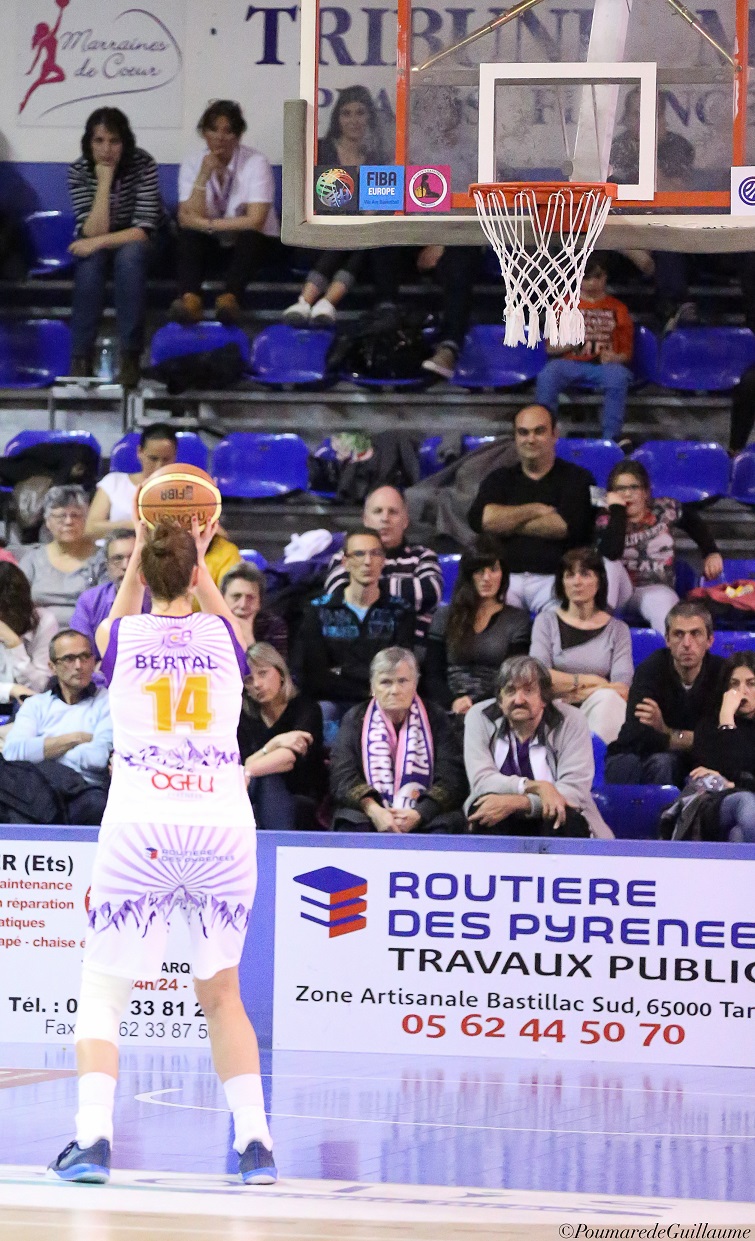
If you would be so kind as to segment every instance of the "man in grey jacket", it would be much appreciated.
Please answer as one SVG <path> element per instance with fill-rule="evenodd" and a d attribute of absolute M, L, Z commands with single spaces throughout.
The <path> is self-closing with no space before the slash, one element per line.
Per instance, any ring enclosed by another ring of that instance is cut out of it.
<path fill-rule="evenodd" d="M 613 833 L 604 822 L 591 795 L 594 766 L 592 745 L 587 723 L 578 709 L 563 703 L 554 704 L 550 673 L 538 659 L 522 655 L 505 660 L 498 677 L 498 698 L 476 704 L 466 715 L 464 746 L 465 765 L 471 792 L 465 807 L 471 831 L 505 835 L 572 836 L 612 838 Z"/>

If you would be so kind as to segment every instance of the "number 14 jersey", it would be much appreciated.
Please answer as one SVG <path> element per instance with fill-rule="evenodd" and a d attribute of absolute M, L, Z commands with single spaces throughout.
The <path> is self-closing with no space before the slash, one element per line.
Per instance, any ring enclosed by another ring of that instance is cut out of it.
<path fill-rule="evenodd" d="M 103 823 L 138 822 L 253 827 L 254 822 L 239 755 L 237 731 L 246 663 L 244 653 L 226 619 L 211 614 L 195 613 L 185 617 L 146 615 L 124 617 L 114 622 L 101 669 L 108 683 L 114 742 L 112 779 Z"/>

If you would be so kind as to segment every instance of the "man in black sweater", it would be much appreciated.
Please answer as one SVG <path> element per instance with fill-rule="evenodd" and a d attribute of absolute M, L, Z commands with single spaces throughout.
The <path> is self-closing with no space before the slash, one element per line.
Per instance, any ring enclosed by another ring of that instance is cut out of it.
<path fill-rule="evenodd" d="M 554 605 L 553 590 L 555 576 L 564 552 L 573 547 L 584 546 L 592 542 L 594 519 L 590 490 L 595 481 L 589 471 L 556 457 L 557 429 L 552 413 L 542 405 L 531 405 L 520 410 L 514 417 L 514 438 L 519 460 L 517 465 L 496 470 L 484 479 L 468 514 L 469 525 L 478 533 L 484 531 L 498 535 L 504 548 L 511 579 L 506 599 L 509 605 L 535 612 Z"/>
<path fill-rule="evenodd" d="M 713 710 L 724 660 L 709 653 L 713 638 L 712 616 L 703 602 L 690 601 L 676 604 L 666 617 L 666 647 L 654 652 L 636 668 L 628 699 L 626 719 L 617 740 L 609 746 L 605 766 L 606 783 L 646 783 L 683 785 L 690 769 L 694 730 L 700 721 Z"/>

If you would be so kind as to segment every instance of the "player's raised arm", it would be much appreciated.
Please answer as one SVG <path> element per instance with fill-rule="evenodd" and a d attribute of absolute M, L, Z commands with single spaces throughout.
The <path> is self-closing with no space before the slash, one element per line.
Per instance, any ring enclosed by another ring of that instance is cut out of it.
<path fill-rule="evenodd" d="M 148 533 L 148 526 L 136 516 L 135 524 L 136 540 L 134 550 L 108 616 L 98 627 L 95 637 L 99 655 L 103 656 L 108 646 L 112 622 L 119 618 L 128 615 L 139 615 L 142 610 L 145 586 L 140 574 L 142 553 Z"/>
<path fill-rule="evenodd" d="M 197 549 L 198 565 L 198 578 L 194 593 L 203 612 L 220 616 L 228 621 L 241 647 L 245 647 L 245 641 L 236 617 L 232 613 L 210 573 L 205 563 L 205 553 L 218 528 L 218 522 L 209 523 L 200 531 L 198 518 L 193 516 L 191 532 Z"/>

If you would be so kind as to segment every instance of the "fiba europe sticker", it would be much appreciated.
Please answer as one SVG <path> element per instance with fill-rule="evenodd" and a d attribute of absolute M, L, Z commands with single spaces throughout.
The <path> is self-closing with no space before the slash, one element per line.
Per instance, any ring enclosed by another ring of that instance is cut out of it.
<path fill-rule="evenodd" d="M 755 215 L 755 167 L 731 167 L 731 215 Z"/>
<path fill-rule="evenodd" d="M 317 165 L 314 170 L 314 214 L 356 214 L 358 210 L 358 168 L 354 166 L 328 166 Z"/>
<path fill-rule="evenodd" d="M 436 212 L 449 210 L 451 205 L 451 179 L 449 166 L 410 166 L 406 168 L 405 212 Z"/>
<path fill-rule="evenodd" d="M 397 165 L 385 165 L 373 166 L 360 166 L 359 201 L 361 211 L 402 211 L 404 204 L 404 167 Z"/>

